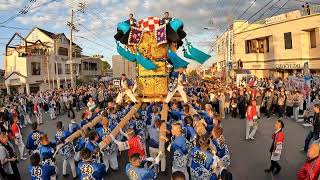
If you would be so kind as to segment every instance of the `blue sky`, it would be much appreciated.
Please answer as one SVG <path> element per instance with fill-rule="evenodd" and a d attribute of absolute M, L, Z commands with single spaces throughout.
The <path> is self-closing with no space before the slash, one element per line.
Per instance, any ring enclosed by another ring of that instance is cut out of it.
<path fill-rule="evenodd" d="M 39 27 L 54 33 L 64 33 L 69 36 L 67 21 L 70 19 L 71 9 L 77 11 L 75 15 L 75 23 L 79 32 L 76 33 L 76 43 L 82 47 L 85 55 L 101 54 L 104 55 L 106 60 L 111 62 L 111 58 L 116 52 L 113 36 L 116 32 L 116 23 L 127 19 L 129 13 L 133 13 L 138 20 L 150 16 L 155 16 L 162 17 L 164 11 L 169 11 L 172 16 L 183 20 L 185 24 L 185 30 L 187 33 L 187 39 L 193 43 L 198 48 L 208 52 L 214 41 L 216 36 L 225 30 L 228 22 L 234 17 L 238 17 L 245 9 L 253 3 L 252 7 L 243 15 L 242 19 L 248 18 L 267 2 L 267 0 L 170 0 L 72 0 L 31 0 L 0 0 L 0 50 L 1 54 L 0 61 L 0 67 L 2 67 L 5 49 L 5 45 L 9 39 L 15 32 L 19 32 L 24 36 L 34 27 Z M 291 0 L 279 13 L 295 9 L 300 7 L 302 3 L 300 0 Z M 288 0 L 280 0 L 265 17 L 278 10 L 280 6 Z M 86 4 L 84 12 L 78 12 L 80 3 Z M 214 60 L 214 53 L 212 53 L 212 58 L 204 65 L 209 66 Z M 30 9 L 24 14 L 17 15 L 22 9 Z M 212 30 L 204 30 L 203 27 L 208 27 Z M 15 17 L 7 21 L 5 21 L 11 17 Z"/>

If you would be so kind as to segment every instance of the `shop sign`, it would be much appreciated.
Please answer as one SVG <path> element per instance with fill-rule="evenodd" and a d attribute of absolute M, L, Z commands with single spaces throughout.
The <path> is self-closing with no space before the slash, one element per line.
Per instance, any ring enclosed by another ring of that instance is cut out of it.
<path fill-rule="evenodd" d="M 299 64 L 277 64 L 275 65 L 276 69 L 301 69 L 301 65 Z"/>

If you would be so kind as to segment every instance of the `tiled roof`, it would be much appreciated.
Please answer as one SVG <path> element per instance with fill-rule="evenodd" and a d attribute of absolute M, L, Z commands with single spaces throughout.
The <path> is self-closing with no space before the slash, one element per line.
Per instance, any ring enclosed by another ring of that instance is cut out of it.
<path fill-rule="evenodd" d="M 55 39 L 55 38 L 57 35 L 53 33 L 40 28 L 36 28 L 38 29 L 48 36 L 54 39 Z"/>
<path fill-rule="evenodd" d="M 65 36 L 65 34 L 63 33 L 56 34 L 40 28 L 38 26 L 37 29 L 38 29 L 48 36 L 53 39 L 55 39 L 61 36 Z M 73 42 L 71 43 L 74 45 L 79 47 L 81 46 L 79 46 Z M 66 36 L 66 38 L 68 42 L 69 44 L 70 42 L 69 37 L 68 39 Z"/>
<path fill-rule="evenodd" d="M 14 71 L 12 73 L 8 75 L 5 79 L 6 80 L 11 76 L 14 74 L 18 74 L 17 75 L 22 77 L 27 78 L 27 77 L 18 72 Z"/>

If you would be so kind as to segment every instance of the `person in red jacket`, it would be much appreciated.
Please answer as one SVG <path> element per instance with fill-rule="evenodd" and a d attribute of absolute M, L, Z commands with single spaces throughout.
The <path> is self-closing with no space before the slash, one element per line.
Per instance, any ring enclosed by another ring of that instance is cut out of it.
<path fill-rule="evenodd" d="M 145 159 L 145 151 L 144 146 L 142 143 L 141 138 L 139 135 L 135 135 L 134 129 L 130 128 L 128 128 L 125 134 L 122 130 L 123 129 L 120 129 L 120 133 L 127 138 L 127 141 L 123 142 L 116 140 L 114 136 L 111 133 L 110 136 L 117 146 L 118 146 L 120 152 L 121 151 L 128 150 L 128 155 L 129 157 L 134 154 L 136 153 L 140 154 L 141 159 Z"/>
<path fill-rule="evenodd" d="M 246 113 L 247 120 L 246 121 L 246 140 L 250 139 L 253 140 L 254 140 L 254 136 L 258 128 L 257 119 L 256 105 L 256 101 L 254 99 L 252 102 L 251 100 L 251 105 L 248 106 Z M 253 128 L 251 132 L 250 133 L 251 128 Z"/>
<path fill-rule="evenodd" d="M 276 175 L 277 174 L 279 173 L 282 168 L 281 167 L 278 162 L 280 159 L 281 153 L 283 148 L 284 138 L 284 134 L 282 130 L 284 128 L 284 124 L 283 121 L 279 120 L 278 119 L 275 123 L 274 127 L 276 131 L 275 132 L 272 136 L 273 142 L 272 144 L 269 152 L 271 153 L 271 165 L 269 169 L 265 169 L 266 174 L 267 173 L 271 172 Z"/>
<path fill-rule="evenodd" d="M 14 137 L 14 141 L 18 148 L 20 153 L 19 156 L 20 154 L 20 159 L 22 160 L 26 160 L 26 158 L 24 156 L 24 152 L 25 146 L 24 141 L 23 141 L 21 132 L 20 127 L 18 122 L 19 122 L 18 118 L 16 117 L 14 117 L 14 122 L 12 123 L 11 130 Z"/>
<path fill-rule="evenodd" d="M 248 84 L 250 86 L 248 87 L 253 87 L 255 82 L 254 79 L 255 78 L 251 78 Z"/>
<path fill-rule="evenodd" d="M 320 162 L 319 153 L 320 149 L 319 144 L 313 144 L 309 147 L 307 155 L 307 160 L 303 165 L 299 171 L 297 177 L 298 180 L 318 180 L 320 171 Z"/>

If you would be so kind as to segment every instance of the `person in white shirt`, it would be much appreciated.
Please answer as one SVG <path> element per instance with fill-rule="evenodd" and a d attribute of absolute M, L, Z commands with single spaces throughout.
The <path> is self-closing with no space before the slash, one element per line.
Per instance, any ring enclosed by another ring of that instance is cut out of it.
<path fill-rule="evenodd" d="M 120 91 L 116 99 L 116 103 L 119 104 L 121 102 L 122 102 L 123 97 L 126 95 L 130 98 L 132 102 L 136 103 L 137 101 L 137 100 L 133 93 L 131 87 L 132 89 L 132 83 L 127 79 L 125 74 L 122 74 L 120 84 Z"/>
<path fill-rule="evenodd" d="M 187 96 L 184 90 L 184 85 L 188 84 L 187 83 L 186 75 L 182 72 L 184 71 L 183 68 L 179 68 L 177 72 L 175 71 L 171 73 L 171 82 L 169 85 L 169 91 L 167 97 L 165 101 L 167 103 L 169 103 L 173 96 L 174 96 L 176 92 L 177 90 L 180 94 L 182 99 L 186 104 L 188 101 Z"/>
<path fill-rule="evenodd" d="M 34 114 L 36 117 L 37 123 L 39 124 L 43 124 L 42 116 L 42 112 L 41 114 L 39 104 L 35 103 L 33 109 Z"/>
<path fill-rule="evenodd" d="M 92 97 L 90 97 L 88 102 L 87 105 L 89 109 L 89 111 L 90 111 L 96 107 L 96 105 Z"/>
<path fill-rule="evenodd" d="M 56 119 L 55 111 L 56 105 L 56 103 L 54 99 L 52 98 L 49 102 L 49 104 L 48 102 L 49 108 L 50 118 L 51 120 Z"/>

